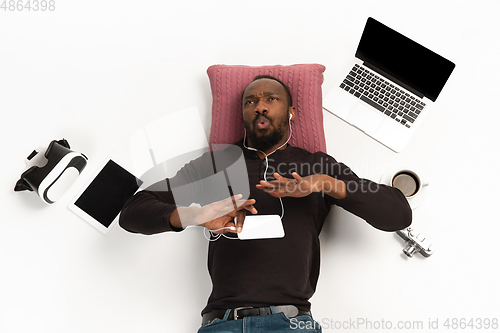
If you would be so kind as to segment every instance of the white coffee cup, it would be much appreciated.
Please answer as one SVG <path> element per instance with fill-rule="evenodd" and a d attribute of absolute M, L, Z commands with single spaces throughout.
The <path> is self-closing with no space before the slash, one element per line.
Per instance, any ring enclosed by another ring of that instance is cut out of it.
<path fill-rule="evenodd" d="M 395 173 L 391 180 L 391 185 L 394 187 L 399 189 L 407 198 L 411 198 L 415 197 L 419 193 L 420 193 L 422 188 L 428 186 L 429 184 L 427 181 L 422 179 L 415 171 L 407 169 L 403 169 Z"/>

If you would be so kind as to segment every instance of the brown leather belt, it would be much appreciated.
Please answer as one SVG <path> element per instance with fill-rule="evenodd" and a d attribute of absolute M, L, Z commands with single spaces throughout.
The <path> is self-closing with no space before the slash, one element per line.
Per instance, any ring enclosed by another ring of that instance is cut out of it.
<path fill-rule="evenodd" d="M 232 308 L 227 320 L 235 320 L 250 316 L 263 316 L 272 314 L 271 308 L 269 306 L 265 307 L 241 307 L 233 309 Z M 279 306 L 275 306 L 276 312 L 277 313 L 283 312 L 288 318 L 291 318 L 304 315 L 311 315 L 311 311 L 304 311 L 299 309 L 295 306 L 291 305 L 283 305 Z M 223 319 L 227 310 L 213 310 L 213 311 L 203 314 L 202 319 L 202 324 L 213 320 L 217 318 Z"/>

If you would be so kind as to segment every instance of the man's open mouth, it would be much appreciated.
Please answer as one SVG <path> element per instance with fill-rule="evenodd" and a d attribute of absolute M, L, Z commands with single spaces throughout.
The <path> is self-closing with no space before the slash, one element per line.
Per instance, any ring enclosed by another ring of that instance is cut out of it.
<path fill-rule="evenodd" d="M 262 116 L 256 120 L 256 128 L 259 129 L 266 129 L 270 126 L 270 122 L 269 121 L 266 117 Z"/>

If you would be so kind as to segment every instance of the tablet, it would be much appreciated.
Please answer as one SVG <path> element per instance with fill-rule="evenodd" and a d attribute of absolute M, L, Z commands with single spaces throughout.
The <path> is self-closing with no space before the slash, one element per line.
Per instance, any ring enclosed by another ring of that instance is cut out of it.
<path fill-rule="evenodd" d="M 127 200 L 135 194 L 143 182 L 134 175 L 127 160 L 117 153 L 111 153 L 102 164 L 89 179 L 73 200 L 69 204 L 68 208 L 77 215 L 103 233 L 107 234 L 118 221 L 118 216 Z"/>

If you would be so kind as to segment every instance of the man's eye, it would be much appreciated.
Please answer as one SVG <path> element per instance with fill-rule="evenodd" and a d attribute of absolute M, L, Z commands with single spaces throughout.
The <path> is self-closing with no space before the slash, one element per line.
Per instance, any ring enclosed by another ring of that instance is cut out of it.
<path fill-rule="evenodd" d="M 269 100 L 272 101 L 276 101 L 279 99 L 276 97 L 270 97 Z"/>
<path fill-rule="evenodd" d="M 254 102 L 250 100 L 248 101 L 247 102 L 246 100 L 245 105 L 248 105 Z"/>

